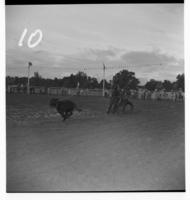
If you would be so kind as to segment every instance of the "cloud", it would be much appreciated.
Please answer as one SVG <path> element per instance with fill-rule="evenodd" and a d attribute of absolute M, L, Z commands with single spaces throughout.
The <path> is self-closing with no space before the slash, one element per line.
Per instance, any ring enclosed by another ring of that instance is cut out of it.
<path fill-rule="evenodd" d="M 163 54 L 158 51 L 158 50 L 156 51 L 151 51 L 147 52 L 139 51 L 128 52 L 123 55 L 122 56 L 121 58 L 126 62 L 129 64 L 140 65 L 147 65 L 147 66 L 151 64 L 160 64 L 171 63 L 175 63 L 179 61 L 174 57 L 166 54 Z"/>
<path fill-rule="evenodd" d="M 16 69 L 20 64 L 20 68 L 21 67 L 30 61 L 31 62 L 37 67 L 39 66 L 43 67 L 41 66 L 53 65 L 55 58 L 50 52 L 42 50 L 34 50 L 26 48 L 19 48 L 17 49 L 11 49 L 7 50 L 6 57 L 7 63 L 7 67 L 11 67 Z"/>
<path fill-rule="evenodd" d="M 7 73 L 13 73 L 13 67 L 14 69 L 15 75 L 23 73 L 20 68 L 26 68 L 27 62 L 30 61 L 33 63 L 33 72 L 38 71 L 42 76 L 47 77 L 62 77 L 79 71 L 83 71 L 90 75 L 94 76 L 102 80 L 102 76 L 103 62 L 104 62 L 106 66 L 106 79 L 112 79 L 113 75 L 123 69 L 135 72 L 136 76 L 139 77 L 142 83 L 152 78 L 160 80 L 168 79 L 171 80 L 175 80 L 177 74 L 184 72 L 184 62 L 182 59 L 178 59 L 170 55 L 165 54 L 157 49 L 150 51 L 129 51 L 112 47 L 102 49 L 98 49 L 88 48 L 78 51 L 78 53 L 70 54 L 58 53 L 40 49 L 32 51 L 27 49 L 20 49 L 16 51 L 12 49 L 7 50 Z"/>

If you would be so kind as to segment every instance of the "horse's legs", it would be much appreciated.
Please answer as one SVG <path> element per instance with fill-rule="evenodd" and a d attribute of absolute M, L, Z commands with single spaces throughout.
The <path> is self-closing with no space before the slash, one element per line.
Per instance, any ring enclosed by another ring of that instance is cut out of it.
<path fill-rule="evenodd" d="M 130 105 L 131 109 L 131 112 L 134 108 L 134 104 L 133 106 L 132 102 L 128 101 L 127 104 Z"/>
<path fill-rule="evenodd" d="M 110 99 L 110 103 L 107 111 L 108 115 L 114 106 L 114 100 L 112 99 Z"/>
<path fill-rule="evenodd" d="M 112 102 L 110 102 L 107 112 L 109 114 L 112 108 Z"/>
<path fill-rule="evenodd" d="M 117 112 L 119 107 L 119 103 L 118 100 L 115 100 L 113 106 L 113 112 L 112 110 L 113 113 Z"/>
<path fill-rule="evenodd" d="M 126 104 L 123 104 L 122 111 L 124 113 L 126 108 Z"/>

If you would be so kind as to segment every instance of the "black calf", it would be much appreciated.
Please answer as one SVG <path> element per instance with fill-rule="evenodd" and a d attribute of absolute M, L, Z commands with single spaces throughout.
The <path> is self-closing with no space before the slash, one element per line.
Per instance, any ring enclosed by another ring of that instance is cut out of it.
<path fill-rule="evenodd" d="M 51 107 L 55 107 L 58 113 L 62 116 L 63 120 L 63 121 L 70 117 L 73 113 L 74 110 L 76 110 L 80 112 L 82 110 L 78 108 L 75 103 L 69 100 L 60 100 L 56 98 L 54 98 L 50 100 L 50 105 Z"/>

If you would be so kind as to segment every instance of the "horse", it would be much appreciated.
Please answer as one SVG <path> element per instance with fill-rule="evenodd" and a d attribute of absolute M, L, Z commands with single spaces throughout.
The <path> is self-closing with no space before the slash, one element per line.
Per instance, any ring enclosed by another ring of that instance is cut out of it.
<path fill-rule="evenodd" d="M 112 108 L 112 113 L 118 112 L 120 107 L 122 107 L 123 114 L 125 111 L 128 104 L 131 108 L 131 112 L 134 108 L 134 106 L 132 102 L 130 100 L 129 102 L 128 96 L 132 95 L 131 94 L 129 90 L 120 90 L 122 91 L 118 91 L 117 95 L 113 96 L 110 101 L 110 105 L 108 110 L 107 113 L 109 113 Z"/>

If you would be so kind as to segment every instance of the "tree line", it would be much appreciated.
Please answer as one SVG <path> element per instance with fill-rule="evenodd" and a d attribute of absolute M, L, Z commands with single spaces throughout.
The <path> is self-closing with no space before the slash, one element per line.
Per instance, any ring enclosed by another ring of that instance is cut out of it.
<path fill-rule="evenodd" d="M 89 89 L 102 88 L 103 86 L 103 80 L 99 81 L 94 77 L 89 76 L 85 73 L 81 71 L 79 71 L 79 72 L 75 74 L 71 74 L 70 76 L 66 76 L 62 78 L 56 78 L 52 79 L 48 78 L 44 78 L 37 72 L 35 72 L 33 76 L 30 79 L 30 85 L 33 86 L 56 87 L 76 88 L 77 87 L 85 89 L 87 88 Z M 127 70 L 122 70 L 114 75 L 112 80 L 109 81 L 105 80 L 105 87 L 106 89 L 110 89 L 113 85 L 119 85 L 121 89 L 122 88 L 132 89 L 136 89 L 139 87 L 139 83 L 140 83 L 139 79 L 135 77 L 135 73 Z M 176 80 L 172 82 L 168 80 L 160 81 L 152 79 L 148 81 L 147 81 L 145 85 L 140 87 L 146 88 L 151 91 L 153 91 L 156 89 L 161 90 L 159 89 L 164 89 L 167 91 L 182 89 L 184 92 L 184 74 L 179 74 L 176 76 Z M 6 86 L 11 85 L 21 85 L 26 86 L 27 82 L 27 77 L 16 77 L 6 76 Z"/>
<path fill-rule="evenodd" d="M 34 74 L 30 79 L 30 85 L 33 86 L 56 87 L 61 87 L 72 88 L 76 88 L 78 85 L 80 89 L 81 88 L 85 88 L 83 89 L 90 88 L 88 89 L 102 88 L 103 86 L 103 80 L 99 81 L 94 77 L 89 76 L 85 73 L 80 71 L 79 72 L 75 74 L 71 74 L 70 76 L 66 76 L 62 78 L 53 78 L 55 79 L 47 78 L 43 78 L 38 72 L 34 72 Z M 27 85 L 27 77 L 20 77 L 14 76 L 16 77 L 6 76 L 6 86 L 11 85 Z M 111 82 L 108 82 L 106 79 L 105 81 L 105 87 L 106 89 L 110 89 L 111 85 Z"/>

